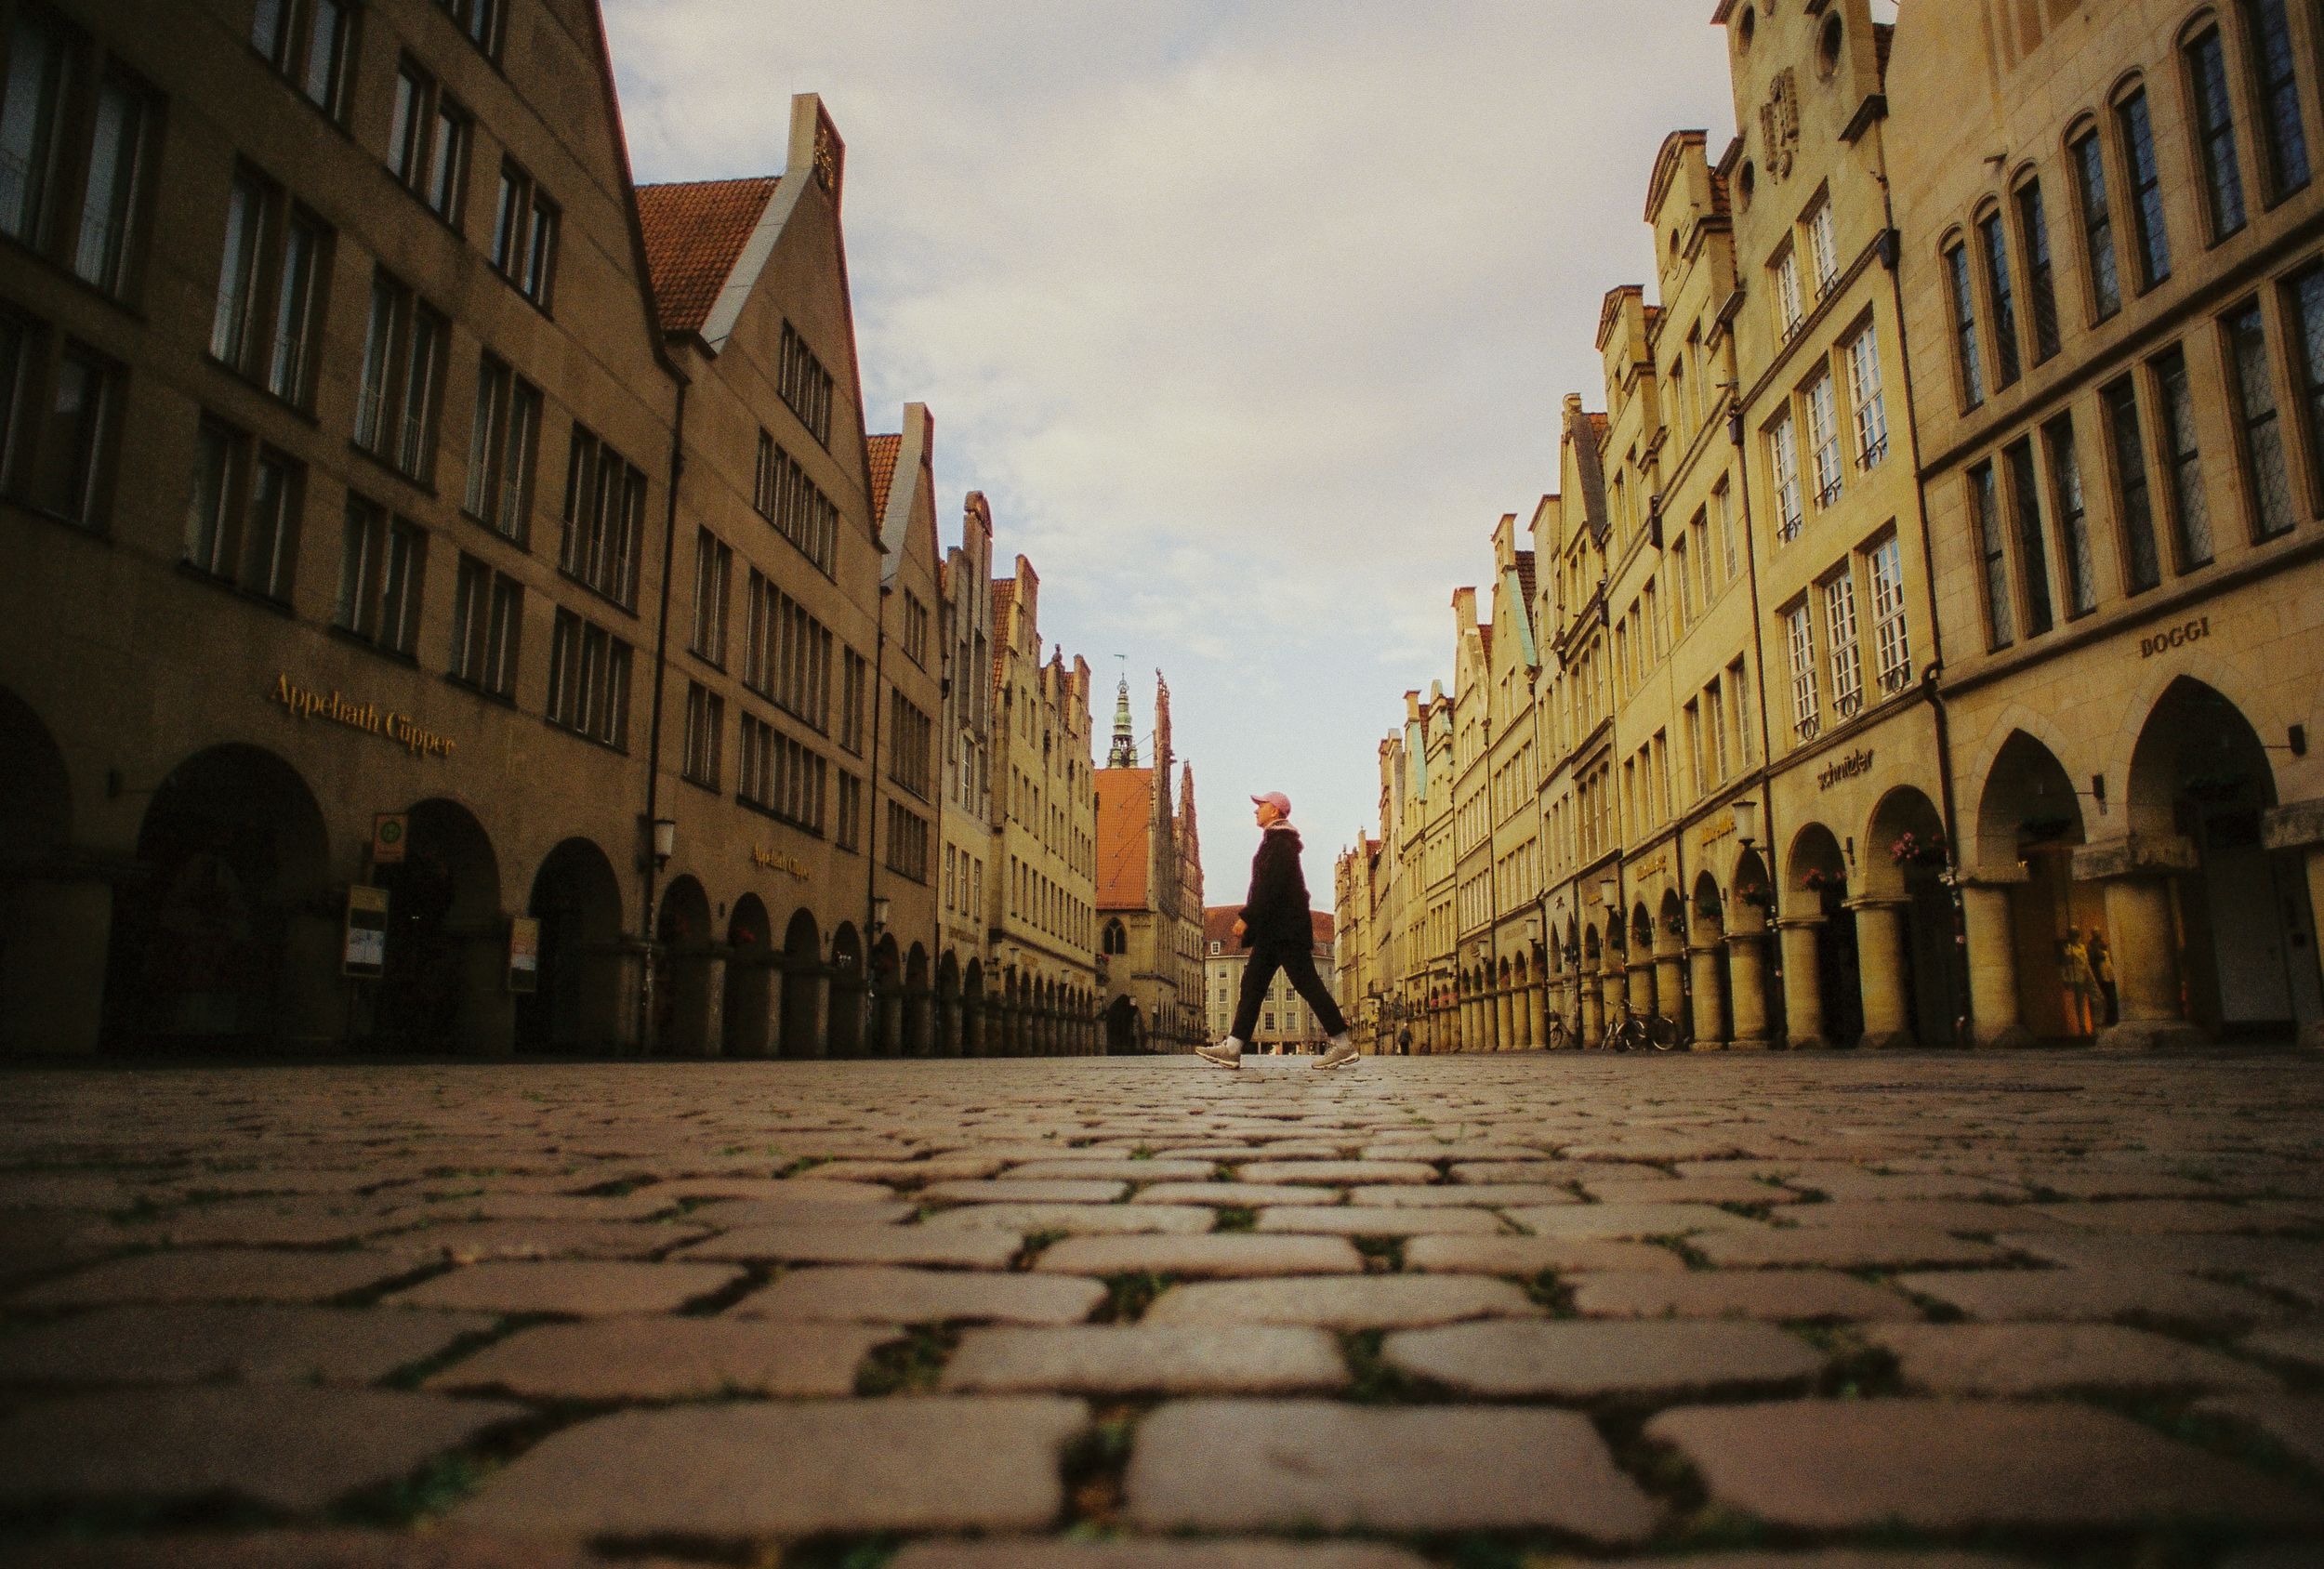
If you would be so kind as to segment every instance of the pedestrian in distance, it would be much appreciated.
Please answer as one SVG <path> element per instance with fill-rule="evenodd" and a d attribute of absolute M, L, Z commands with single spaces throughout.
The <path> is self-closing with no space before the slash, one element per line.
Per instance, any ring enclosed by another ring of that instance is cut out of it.
<path fill-rule="evenodd" d="M 1327 1069 L 1344 1067 L 1359 1058 L 1342 1014 L 1314 969 L 1312 950 L 1314 941 L 1309 892 L 1301 864 L 1301 839 L 1289 821 L 1291 802 L 1279 791 L 1251 798 L 1262 841 L 1253 859 L 1249 895 L 1232 930 L 1249 953 L 1243 975 L 1236 1013 L 1229 1035 L 1217 1044 L 1196 1047 L 1196 1054 L 1216 1066 L 1238 1070 L 1243 1048 L 1256 1026 L 1261 1004 L 1277 971 L 1282 971 L 1329 1035 L 1326 1049 L 1313 1066 Z"/>

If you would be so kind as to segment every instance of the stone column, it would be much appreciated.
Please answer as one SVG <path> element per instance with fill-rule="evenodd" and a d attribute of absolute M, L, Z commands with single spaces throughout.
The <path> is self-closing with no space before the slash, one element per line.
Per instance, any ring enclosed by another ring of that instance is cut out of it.
<path fill-rule="evenodd" d="M 1604 1009 L 1601 1030 L 1601 1039 L 1604 1032 L 1610 1032 L 1620 1021 L 1627 993 L 1626 975 L 1619 950 L 1609 950 L 1601 979 L 1602 1004 Z"/>
<path fill-rule="evenodd" d="M 1873 896 L 1848 900 L 1845 906 L 1854 912 L 1856 923 L 1858 980 L 1866 1028 L 1860 1045 L 1868 1049 L 1914 1046 L 1906 1003 L 1906 967 L 1908 963 L 1905 937 L 1905 899 Z"/>
<path fill-rule="evenodd" d="M 1768 935 L 1763 930 L 1734 932 L 1727 938 L 1732 1020 L 1731 1048 L 1739 1050 L 1764 1050 L 1769 1045 L 1764 946 Z"/>
<path fill-rule="evenodd" d="M 1546 974 L 1536 969 L 1537 978 L 1529 1000 L 1532 1009 L 1532 1044 L 1538 1048 L 1548 1048 L 1552 1038 L 1549 1024 L 1549 1016 L 1552 1006 L 1551 983 Z"/>
<path fill-rule="evenodd" d="M 2181 1049 L 2207 1045 L 2205 1035 L 2186 1019 L 2182 1002 L 2171 878 L 2199 864 L 2192 844 L 2182 836 L 2130 834 L 2119 839 L 2078 847 L 2072 853 L 2072 871 L 2077 881 L 2100 881 L 2104 890 L 2108 940 L 2118 989 L 2119 1022 L 2100 1030 L 2093 1045 L 2102 1049 Z"/>
<path fill-rule="evenodd" d="M 1829 1045 L 1824 1029 L 1818 939 L 1824 921 L 1823 916 L 1782 917 L 1776 922 L 1781 949 L 1787 1020 L 1787 1045 L 1793 1050 L 1817 1049 Z"/>
<path fill-rule="evenodd" d="M 787 1054 L 788 1045 L 784 1036 L 784 1025 L 788 987 L 791 983 L 789 969 L 778 952 L 769 956 L 765 964 L 766 982 L 764 999 L 766 1017 L 763 1032 L 764 1055 L 769 1058 L 779 1058 Z"/>
<path fill-rule="evenodd" d="M 615 969 L 616 999 L 614 1015 L 614 1037 L 610 1043 L 617 1056 L 641 1056 L 647 1049 L 647 1021 L 640 1003 L 648 970 L 649 957 L 647 947 L 633 937 L 624 936 L 608 961 Z"/>
<path fill-rule="evenodd" d="M 1657 983 L 1655 957 L 1650 954 L 1633 960 L 1627 965 L 1628 982 L 1627 991 L 1631 1014 L 1643 1021 L 1650 1021 L 1657 1013 Z"/>
<path fill-rule="evenodd" d="M 1496 1031 L 1495 1050 L 1506 1051 L 1514 1049 L 1516 1045 L 1516 1017 L 1517 1011 L 1513 986 L 1504 982 L 1496 998 Z"/>
<path fill-rule="evenodd" d="M 344 916 L 309 904 L 288 912 L 278 995 L 278 1020 L 285 1041 L 308 1051 L 345 1049 L 349 1013 L 346 988 L 352 983 L 340 975 Z M 93 1009 L 101 996 L 105 946 L 101 935 L 92 955 L 99 976 L 86 1000 Z M 76 956 L 58 958 L 59 974 L 71 975 L 79 966 Z M 343 908 L 345 894 L 336 891 L 331 903 Z M 8 1038 L 6 1025 L 0 1022 L 0 1041 Z"/>
<path fill-rule="evenodd" d="M 2290 803 L 2267 811 L 2262 815 L 2262 844 L 2269 852 L 2301 851 L 2309 908 L 2309 943 L 2304 956 L 2295 948 L 2287 956 L 2291 963 L 2307 965 L 2319 982 L 2324 982 L 2324 942 L 2319 942 L 2318 924 L 2324 921 L 2324 798 Z M 2324 1018 L 2309 1020 L 2301 1031 L 2298 1044 L 2304 1049 L 2324 1049 Z M 2117 964 L 2119 989 L 2120 967 Z"/>
<path fill-rule="evenodd" d="M 1682 972 L 1684 956 L 1683 936 L 1658 931 L 1656 942 L 1655 961 L 1655 993 L 1657 1011 L 1682 1024 L 1685 997 L 1685 978 Z"/>
<path fill-rule="evenodd" d="M 1604 1029 L 1603 995 L 1600 988 L 1590 985 L 1587 979 L 1577 966 L 1573 984 L 1577 1000 L 1578 1034 L 1575 1044 L 1578 1048 L 1597 1045 L 1602 1037 Z"/>
<path fill-rule="evenodd" d="M 474 927 L 451 929 L 446 935 L 458 945 L 460 994 L 454 1029 L 461 1054 L 497 1058 L 514 1053 L 514 999 L 506 987 L 507 917 L 495 916 Z"/>
<path fill-rule="evenodd" d="M 0 1052 L 95 1054 L 99 1047 L 113 896 L 112 884 L 93 876 L 61 877 L 30 878 L 10 888 L 0 887 L 0 923 L 5 925 L 7 941 L 0 948 Z M 337 976 L 336 961 L 326 974 Z"/>
<path fill-rule="evenodd" d="M 1964 877 L 1960 885 L 1968 970 L 1973 1045 L 1981 1048 L 2016 1048 L 2035 1044 L 2022 1022 L 2015 963 L 2012 885 L 2026 880 L 2025 876 L 1997 877 L 1979 874 L 1974 880 Z"/>
<path fill-rule="evenodd" d="M 1690 943 L 1685 951 L 1691 969 L 1694 1031 L 1693 1050 L 1716 1050 L 1724 1048 L 1727 1026 L 1726 1011 L 1721 984 L 1722 947 L 1716 943 Z"/>
<path fill-rule="evenodd" d="M 703 1029 L 699 1053 L 705 1057 L 723 1056 L 724 1034 L 725 981 L 729 961 L 729 950 L 717 949 L 703 960 L 705 995 Z"/>

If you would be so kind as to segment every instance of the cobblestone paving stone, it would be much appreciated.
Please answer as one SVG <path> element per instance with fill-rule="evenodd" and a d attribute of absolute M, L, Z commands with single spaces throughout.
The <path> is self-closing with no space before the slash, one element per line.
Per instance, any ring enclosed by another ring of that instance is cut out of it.
<path fill-rule="evenodd" d="M 1371 1059 L 1339 1075 L 1262 1061 L 1226 1076 L 1182 1060 L 382 1065 L 41 1071 L 0 1075 L 0 1565 L 292 1569 L 564 1569 L 746 1563 L 799 1569 L 1402 1569 L 1639 1562 L 1698 1569 L 2025 1569 L 2040 1564 L 2268 1569 L 2324 1562 L 2324 1060 L 2279 1054 L 2165 1059 L 2032 1053 Z"/>

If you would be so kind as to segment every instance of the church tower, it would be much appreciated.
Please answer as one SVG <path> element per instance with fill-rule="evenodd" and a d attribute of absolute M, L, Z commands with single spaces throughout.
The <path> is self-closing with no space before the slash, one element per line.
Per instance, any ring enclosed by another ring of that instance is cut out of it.
<path fill-rule="evenodd" d="M 1114 735 L 1106 764 L 1108 769 L 1133 769 L 1138 767 L 1138 757 L 1134 735 L 1128 683 L 1126 674 L 1119 682 L 1114 723 Z"/>

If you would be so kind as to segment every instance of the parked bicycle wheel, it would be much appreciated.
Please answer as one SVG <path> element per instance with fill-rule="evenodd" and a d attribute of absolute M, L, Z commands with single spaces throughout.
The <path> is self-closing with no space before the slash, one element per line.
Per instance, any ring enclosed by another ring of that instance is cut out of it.
<path fill-rule="evenodd" d="M 1648 1026 L 1653 1048 L 1658 1051 L 1670 1051 L 1682 1044 L 1682 1032 L 1678 1022 L 1666 1016 L 1656 1015 Z"/>

